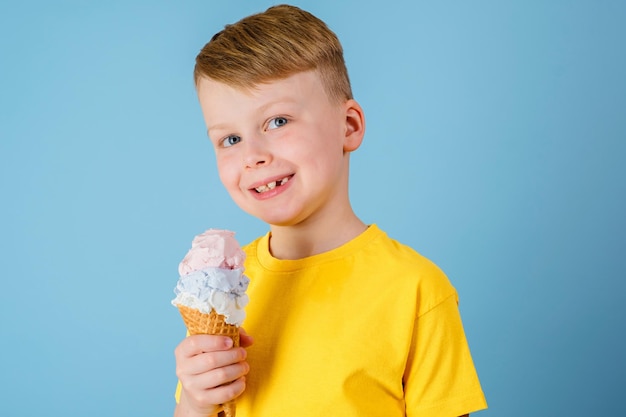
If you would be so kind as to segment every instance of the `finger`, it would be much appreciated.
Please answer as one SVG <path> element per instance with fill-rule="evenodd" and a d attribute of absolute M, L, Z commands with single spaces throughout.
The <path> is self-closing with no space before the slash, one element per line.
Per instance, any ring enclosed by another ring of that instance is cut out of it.
<path fill-rule="evenodd" d="M 211 370 L 211 371 L 196 375 L 183 375 L 180 379 L 184 390 L 189 393 L 198 401 L 206 402 L 208 404 L 216 404 L 220 403 L 217 399 L 206 398 L 212 395 L 212 390 L 226 386 L 244 377 L 249 372 L 249 367 L 247 363 L 243 362 L 223 367 Z"/>
<path fill-rule="evenodd" d="M 196 375 L 205 373 L 215 369 L 230 365 L 244 361 L 247 355 L 246 349 L 240 347 L 224 351 L 218 351 L 200 354 L 190 357 L 184 357 L 177 361 L 177 368 L 176 372 L 180 379 L 185 375 Z"/>
<path fill-rule="evenodd" d="M 223 404 L 236 398 L 244 392 L 246 386 L 245 377 L 240 377 L 232 382 L 215 388 L 187 393 L 187 395 L 193 397 L 196 403 L 206 405 L 219 404 Z"/>
<path fill-rule="evenodd" d="M 232 400 L 238 397 L 245 391 L 246 385 L 246 379 L 244 375 L 229 384 L 223 385 L 215 389 L 217 397 L 222 397 L 218 399 L 218 404 L 222 404 Z"/>
<path fill-rule="evenodd" d="M 202 353 L 224 350 L 232 348 L 233 343 L 231 337 L 212 335 L 193 335 L 186 338 L 179 344 L 175 350 L 175 355 L 178 357 L 190 357 Z"/>
<path fill-rule="evenodd" d="M 249 366 L 245 363 L 238 363 L 235 364 L 216 369 L 202 374 L 191 377 L 187 383 L 187 389 L 195 391 L 199 391 L 203 390 L 208 392 L 212 390 L 225 391 L 221 389 L 245 377 L 249 371 Z M 185 387 L 185 381 L 180 381 L 183 383 L 183 387 Z"/>

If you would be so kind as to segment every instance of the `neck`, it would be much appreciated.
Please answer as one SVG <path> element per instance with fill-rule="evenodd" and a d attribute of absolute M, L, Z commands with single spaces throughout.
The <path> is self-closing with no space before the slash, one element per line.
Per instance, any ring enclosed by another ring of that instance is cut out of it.
<path fill-rule="evenodd" d="M 324 224 L 317 222 L 311 222 L 290 226 L 271 226 L 270 251 L 273 256 L 278 259 L 290 260 L 299 259 L 312 256 L 332 250 L 350 241 L 365 231 L 368 227 L 350 210 L 347 216 L 337 216 Z"/>

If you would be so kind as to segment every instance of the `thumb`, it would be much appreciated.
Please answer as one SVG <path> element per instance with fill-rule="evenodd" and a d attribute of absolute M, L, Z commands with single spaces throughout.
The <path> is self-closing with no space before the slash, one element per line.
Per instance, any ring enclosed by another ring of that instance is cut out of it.
<path fill-rule="evenodd" d="M 248 335 L 244 328 L 240 327 L 239 329 L 240 339 L 240 346 L 245 348 L 250 346 L 253 344 L 254 340 L 252 336 Z"/>

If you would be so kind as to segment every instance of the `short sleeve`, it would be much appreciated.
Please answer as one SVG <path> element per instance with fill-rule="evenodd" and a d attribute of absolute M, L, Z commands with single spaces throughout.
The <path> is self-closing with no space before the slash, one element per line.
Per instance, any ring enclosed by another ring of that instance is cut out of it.
<path fill-rule="evenodd" d="M 177 405 L 180 401 L 180 398 L 182 390 L 182 385 L 180 381 L 181 380 L 178 380 L 175 392 L 175 400 Z M 186 333 L 186 337 L 189 337 L 189 332 L 187 329 Z"/>
<path fill-rule="evenodd" d="M 486 408 L 487 404 L 476 373 L 464 332 L 459 311 L 456 292 L 417 318 L 413 334 L 412 344 L 404 377 L 406 410 L 406 417 L 444 417 L 459 416 Z"/>
<path fill-rule="evenodd" d="M 177 384 L 175 392 L 175 398 L 176 404 L 180 403 L 180 398 L 182 389 L 182 385 L 180 381 L 178 381 Z"/>

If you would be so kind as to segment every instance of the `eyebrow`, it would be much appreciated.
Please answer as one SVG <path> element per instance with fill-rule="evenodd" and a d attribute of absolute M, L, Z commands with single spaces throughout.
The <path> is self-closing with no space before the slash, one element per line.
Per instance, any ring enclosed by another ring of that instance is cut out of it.
<path fill-rule="evenodd" d="M 262 105 L 257 109 L 260 111 L 264 111 L 273 106 L 283 104 L 290 104 L 292 105 L 297 104 L 298 100 L 296 98 L 290 97 L 279 97 L 278 99 L 270 101 Z"/>
<path fill-rule="evenodd" d="M 283 104 L 298 105 L 297 99 L 289 97 L 281 97 L 277 99 L 270 101 L 258 107 L 257 112 L 262 113 L 273 106 Z M 210 132 L 214 130 L 228 130 L 229 128 L 227 123 L 217 123 L 219 124 L 212 125 L 207 128 L 207 134 L 210 138 Z"/>
<path fill-rule="evenodd" d="M 213 125 L 207 128 L 207 136 L 213 130 L 220 130 L 218 129 L 224 130 L 226 129 L 226 125 L 224 124 L 215 124 L 217 125 Z"/>

